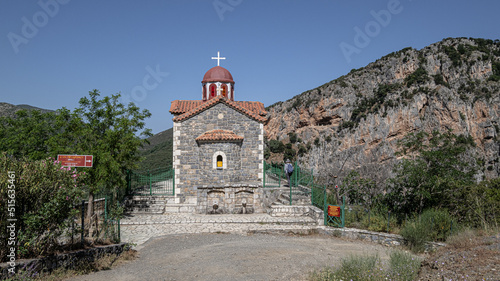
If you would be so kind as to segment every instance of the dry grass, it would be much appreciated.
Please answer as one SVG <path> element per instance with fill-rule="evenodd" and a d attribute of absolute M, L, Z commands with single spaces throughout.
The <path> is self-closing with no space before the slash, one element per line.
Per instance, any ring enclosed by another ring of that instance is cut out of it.
<path fill-rule="evenodd" d="M 484 239 L 479 239 L 482 237 L 488 236 L 500 233 L 500 229 L 496 228 L 488 228 L 488 230 L 480 229 L 476 229 L 466 228 L 453 235 L 447 238 L 446 242 L 448 246 L 453 247 L 457 249 L 461 249 L 474 247 L 480 245 L 484 243 Z"/>
<path fill-rule="evenodd" d="M 139 256 L 136 250 L 129 249 L 118 256 L 116 254 L 104 256 L 96 260 L 92 263 L 89 263 L 82 265 L 77 270 L 57 269 L 50 273 L 43 273 L 39 275 L 35 275 L 31 273 L 22 272 L 17 274 L 15 278 L 9 279 L 7 280 L 27 280 L 40 281 L 38 280 L 57 281 L 65 280 L 75 276 L 89 274 L 89 273 L 103 270 L 107 270 L 135 259 Z"/>

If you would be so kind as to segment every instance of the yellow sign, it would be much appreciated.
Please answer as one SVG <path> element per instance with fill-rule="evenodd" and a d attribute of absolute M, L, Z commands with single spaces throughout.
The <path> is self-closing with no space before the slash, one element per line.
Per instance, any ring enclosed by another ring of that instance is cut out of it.
<path fill-rule="evenodd" d="M 218 167 L 222 168 L 223 166 L 223 165 L 222 161 L 217 161 L 217 167 Z"/>

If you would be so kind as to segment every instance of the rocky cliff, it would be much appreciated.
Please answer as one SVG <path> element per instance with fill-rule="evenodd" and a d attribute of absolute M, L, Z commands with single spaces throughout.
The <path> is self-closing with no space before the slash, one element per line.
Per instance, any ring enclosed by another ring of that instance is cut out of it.
<path fill-rule="evenodd" d="M 451 129 L 456 134 L 471 135 L 477 145 L 474 153 L 484 160 L 483 176 L 490 178 L 497 177 L 500 171 L 499 161 L 500 81 L 500 42 L 482 39 L 450 38 L 418 50 L 407 48 L 388 55 L 362 68 L 353 70 L 348 74 L 284 102 L 280 102 L 268 107 L 269 121 L 265 128 L 268 140 L 277 139 L 287 143 L 292 135 L 299 140 L 292 145 L 298 153 L 297 158 L 302 165 L 312 167 L 320 173 L 337 174 L 341 177 L 351 170 L 358 170 L 363 176 L 373 178 L 380 182 L 391 176 L 392 167 L 399 159 L 395 156 L 397 142 L 410 132 L 439 130 L 444 131 Z M 278 155 L 271 155 L 272 160 L 281 160 Z"/>

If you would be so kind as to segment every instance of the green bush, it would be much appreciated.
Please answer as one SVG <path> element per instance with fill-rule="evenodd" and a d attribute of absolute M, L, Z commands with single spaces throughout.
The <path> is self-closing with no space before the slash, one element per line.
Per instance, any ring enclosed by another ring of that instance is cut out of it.
<path fill-rule="evenodd" d="M 425 82 L 429 79 L 427 71 L 424 68 L 420 67 L 411 74 L 405 78 L 405 82 L 406 82 L 408 87 L 409 87 L 414 84 L 420 84 Z"/>
<path fill-rule="evenodd" d="M 295 159 L 296 151 L 294 149 L 288 148 L 286 149 L 285 150 L 284 155 L 284 159 L 289 159 L 293 161 Z"/>
<path fill-rule="evenodd" d="M 290 132 L 289 134 L 288 132 L 290 143 L 296 143 L 298 139 L 297 134 L 293 132 Z"/>
<path fill-rule="evenodd" d="M 401 251 L 393 251 L 390 255 L 389 268 L 387 276 L 389 280 L 415 280 L 418 275 L 419 270 L 421 265 L 421 258 L 416 257 L 409 253 Z"/>
<path fill-rule="evenodd" d="M 284 152 L 285 149 L 285 145 L 280 141 L 276 140 L 270 140 L 268 144 L 270 151 L 274 153 L 280 153 Z"/>
<path fill-rule="evenodd" d="M 421 252 L 425 250 L 425 243 L 429 241 L 446 241 L 446 239 L 451 233 L 451 228 L 452 218 L 446 210 L 427 209 L 420 216 L 406 223 L 400 233 L 408 242 L 410 249 L 415 252 Z"/>
<path fill-rule="evenodd" d="M 0 227 L 6 230 L 9 218 L 16 218 L 17 242 L 18 258 L 33 257 L 49 253 L 57 248 L 58 240 L 64 233 L 69 223 L 68 218 L 72 217 L 73 206 L 83 198 L 81 183 L 85 175 L 69 168 L 61 167 L 58 161 L 51 159 L 34 161 L 20 160 L 10 157 L 3 153 L 0 157 L 0 167 L 4 168 L 0 176 Z M 7 248 L 6 231 L 2 231 L 0 239 L 0 251 L 2 259 L 7 256 L 4 252 Z M 13 203 L 7 200 L 15 200 L 15 209 L 7 210 L 8 204 Z M 14 194 L 8 190 L 15 190 Z M 10 174 L 6 171 L 14 171 Z M 11 177 L 9 175 L 16 175 Z"/>
<path fill-rule="evenodd" d="M 413 255 L 399 251 L 394 251 L 390 253 L 389 266 L 385 265 L 377 255 L 373 256 L 351 256 L 341 260 L 340 266 L 334 267 L 327 267 L 319 271 L 313 272 L 310 277 L 310 280 L 341 280 L 362 281 L 369 280 L 373 281 L 384 280 L 391 280 L 400 281 L 415 280 L 418 275 L 418 271 L 421 264 L 421 260 Z"/>
<path fill-rule="evenodd" d="M 361 206 L 350 206 L 346 212 L 345 219 L 346 227 L 350 227 L 371 230 L 369 231 L 384 232 L 393 232 L 398 230 L 398 226 L 396 216 L 391 215 L 389 220 L 389 213 L 385 210 L 379 210 L 376 208 L 370 212 L 370 213 Z M 389 230 L 387 229 L 389 221 Z"/>
<path fill-rule="evenodd" d="M 428 230 L 427 226 L 423 224 L 417 220 L 415 221 L 407 222 L 402 229 L 400 233 L 406 240 L 410 249 L 414 252 L 419 253 L 423 252 L 425 249 L 425 244 L 429 239 Z"/>
<path fill-rule="evenodd" d="M 462 188 L 457 194 L 456 198 L 465 202 L 469 202 L 471 204 L 458 204 L 456 208 L 456 213 L 457 219 L 460 219 L 462 223 L 471 227 L 487 229 L 491 227 L 497 227 L 500 223 L 500 178 L 484 181 L 477 184 L 462 187 Z"/>
<path fill-rule="evenodd" d="M 429 238 L 432 241 L 446 241 L 446 239 L 450 234 L 451 227 L 451 223 L 452 219 L 450 215 L 447 210 L 442 210 L 428 209 L 423 212 L 419 219 L 421 223 L 428 226 Z"/>

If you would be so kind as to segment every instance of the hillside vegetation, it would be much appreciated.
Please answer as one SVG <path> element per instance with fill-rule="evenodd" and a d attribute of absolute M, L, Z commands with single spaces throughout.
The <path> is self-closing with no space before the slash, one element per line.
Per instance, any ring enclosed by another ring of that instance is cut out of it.
<path fill-rule="evenodd" d="M 171 127 L 170 129 L 163 131 L 152 136 L 148 138 L 149 144 L 145 145 L 139 151 L 140 156 L 145 159 L 139 163 L 139 169 L 144 171 L 147 170 L 153 170 L 157 168 L 172 168 L 173 131 Z"/>
<path fill-rule="evenodd" d="M 478 178 L 497 178 L 500 170 L 499 158 L 500 74 L 500 42 L 486 39 L 449 38 L 419 50 L 408 48 L 392 53 L 360 69 L 354 69 L 348 74 L 283 102 L 279 102 L 268 107 L 270 121 L 265 128 L 268 144 L 266 155 L 269 161 L 281 161 L 285 158 L 294 157 L 301 165 L 312 167 L 320 177 L 337 176 L 340 183 L 352 169 L 380 183 L 393 176 L 393 167 L 401 158 L 396 155 L 398 142 L 410 133 L 437 131 L 443 133 L 451 130 L 456 135 L 470 136 L 476 146 L 469 153 L 478 157 L 481 163 Z M 284 144 L 281 148 L 276 140 Z"/>

